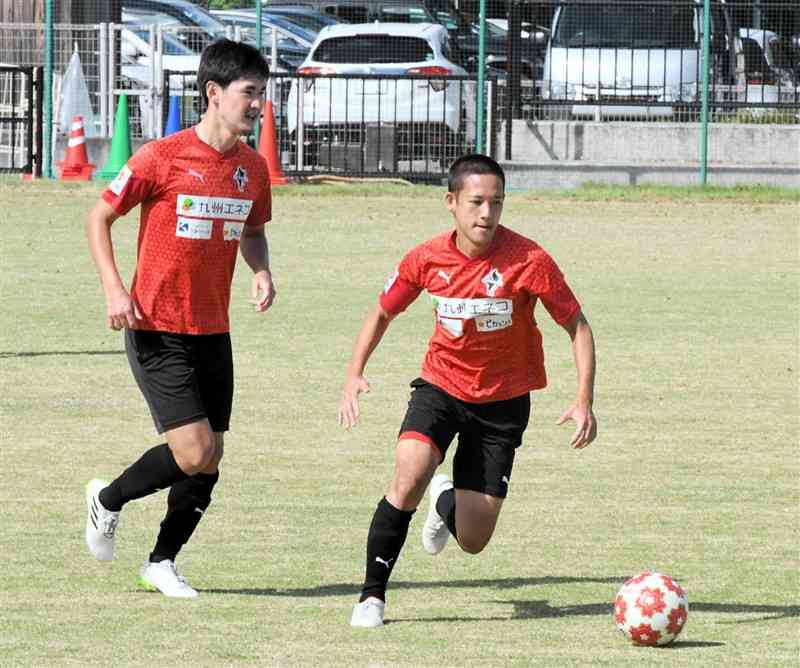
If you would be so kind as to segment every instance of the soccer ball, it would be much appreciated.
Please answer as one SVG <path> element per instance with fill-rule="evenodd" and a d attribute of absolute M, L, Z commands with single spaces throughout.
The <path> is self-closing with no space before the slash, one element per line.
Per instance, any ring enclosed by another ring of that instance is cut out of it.
<path fill-rule="evenodd" d="M 672 643 L 680 633 L 688 617 L 688 600 L 685 590 L 670 577 L 656 572 L 645 571 L 626 581 L 620 589 L 614 601 L 614 619 L 617 626 L 628 639 L 637 645 L 660 646 Z"/>

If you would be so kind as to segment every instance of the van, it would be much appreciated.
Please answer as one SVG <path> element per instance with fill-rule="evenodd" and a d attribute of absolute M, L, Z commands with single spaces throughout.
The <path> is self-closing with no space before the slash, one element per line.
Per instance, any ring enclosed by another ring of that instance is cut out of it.
<path fill-rule="evenodd" d="M 703 0 L 677 0 L 671 4 L 656 0 L 619 1 L 612 4 L 598 0 L 566 0 L 554 14 L 545 60 L 541 92 L 543 100 L 569 104 L 543 105 L 547 118 L 571 117 L 674 118 L 688 112 L 691 118 L 697 115 L 692 106 L 699 101 L 702 79 L 701 62 L 703 35 Z M 735 82 L 738 40 L 723 0 L 711 0 L 711 80 L 716 86 Z"/>

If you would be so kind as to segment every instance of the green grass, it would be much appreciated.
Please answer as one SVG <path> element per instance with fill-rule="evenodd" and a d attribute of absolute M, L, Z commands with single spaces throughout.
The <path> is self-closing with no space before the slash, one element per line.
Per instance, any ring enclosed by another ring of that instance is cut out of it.
<path fill-rule="evenodd" d="M 363 575 L 364 541 L 371 515 L 391 476 L 393 441 L 433 323 L 423 298 L 393 324 L 366 372 L 373 390 L 363 403 L 363 423 L 350 433 L 335 425 L 339 391 L 357 327 L 406 249 L 451 226 L 439 188 L 314 186 L 277 189 L 269 232 L 278 299 L 264 318 L 249 310 L 247 272 L 241 262 L 233 287 L 232 318 L 238 390 L 220 485 L 206 517 L 179 562 L 202 595 L 197 601 L 172 601 L 134 589 L 138 568 L 150 549 L 165 503 L 163 493 L 129 505 L 123 514 L 115 563 L 91 561 L 83 547 L 83 486 L 90 476 L 114 476 L 157 439 L 128 369 L 118 334 L 105 329 L 104 300 L 83 239 L 82 220 L 99 192 L 97 185 L 3 183 L 0 286 L 4 315 L 0 336 L 0 413 L 5 473 L 0 489 L 0 546 L 5 574 L 0 602 L 0 665 L 385 666 L 796 666 L 800 649 L 798 559 L 798 301 L 798 200 L 795 192 L 763 189 L 726 191 L 584 189 L 577 194 L 510 193 L 503 220 L 551 250 L 583 304 L 597 338 L 599 440 L 581 454 L 568 449 L 570 429 L 553 425 L 574 393 L 574 371 L 566 335 L 541 313 L 551 387 L 534 397 L 533 419 L 515 466 L 514 483 L 494 540 L 481 556 L 462 555 L 453 545 L 433 560 L 419 546 L 419 515 L 393 576 L 384 630 L 353 631 L 346 623 Z M 672 575 L 689 591 L 690 619 L 677 645 L 660 651 L 626 645 L 610 617 L 612 597 L 626 576 L 654 567 Z M 134 266 L 137 212 L 114 224 L 118 261 L 126 278 Z"/>

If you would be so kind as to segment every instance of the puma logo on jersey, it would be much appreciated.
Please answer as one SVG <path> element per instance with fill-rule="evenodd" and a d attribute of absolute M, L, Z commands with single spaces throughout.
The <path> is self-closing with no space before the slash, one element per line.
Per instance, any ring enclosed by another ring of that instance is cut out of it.
<path fill-rule="evenodd" d="M 448 273 L 442 270 L 439 270 L 437 274 L 437 276 L 438 276 L 445 280 L 445 281 L 449 286 L 451 280 L 452 272 Z"/>
<path fill-rule="evenodd" d="M 204 175 L 195 170 L 191 168 L 190 167 L 187 171 L 187 175 L 190 176 L 194 177 L 198 179 L 202 182 L 204 183 Z"/>
<path fill-rule="evenodd" d="M 394 562 L 394 557 L 387 560 L 385 560 L 378 556 L 376 556 L 374 560 L 382 564 L 388 569 L 390 568 L 390 565 L 393 560 Z"/>

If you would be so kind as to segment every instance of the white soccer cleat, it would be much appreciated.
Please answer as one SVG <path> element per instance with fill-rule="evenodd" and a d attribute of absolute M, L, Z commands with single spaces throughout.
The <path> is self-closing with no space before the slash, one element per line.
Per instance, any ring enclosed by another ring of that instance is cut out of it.
<path fill-rule="evenodd" d="M 166 559 L 158 563 L 146 562 L 141 568 L 138 583 L 141 588 L 147 591 L 159 591 L 168 597 L 179 598 L 194 598 L 198 597 L 198 592 L 189 585 L 184 577 L 178 573 L 173 561 Z"/>
<path fill-rule="evenodd" d="M 111 561 L 114 555 L 115 533 L 119 520 L 120 513 L 105 509 L 99 499 L 99 492 L 108 486 L 108 482 L 98 479 L 93 479 L 86 485 L 85 494 L 88 511 L 85 534 L 86 543 L 91 554 L 99 561 Z"/>
<path fill-rule="evenodd" d="M 432 555 L 437 555 L 444 549 L 450 534 L 449 530 L 444 520 L 439 514 L 436 508 L 437 501 L 442 492 L 453 488 L 452 480 L 446 474 L 437 474 L 432 479 L 429 487 L 430 503 L 427 516 L 422 529 L 422 543 L 425 551 Z"/>
<path fill-rule="evenodd" d="M 359 602 L 354 606 L 350 621 L 350 625 L 354 627 L 373 628 L 383 626 L 383 622 L 385 603 L 376 597 L 369 597 L 362 602 Z"/>

